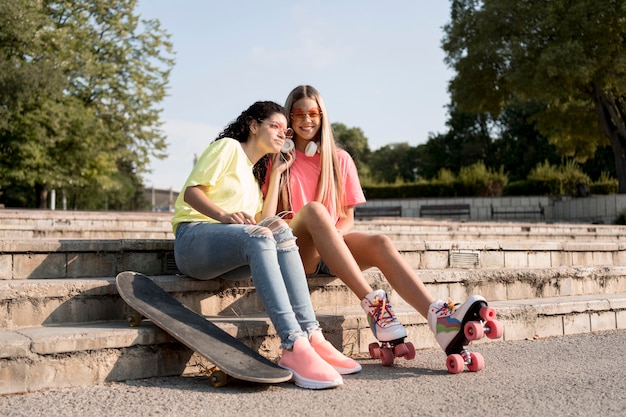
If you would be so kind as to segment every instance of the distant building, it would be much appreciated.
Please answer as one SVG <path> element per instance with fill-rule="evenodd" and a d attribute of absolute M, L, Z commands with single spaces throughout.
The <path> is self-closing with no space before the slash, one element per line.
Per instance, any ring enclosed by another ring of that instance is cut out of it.
<path fill-rule="evenodd" d="M 173 212 L 174 210 L 175 202 L 179 194 L 179 191 L 175 191 L 172 189 L 158 189 L 153 187 L 151 188 L 145 188 L 144 191 L 145 200 L 149 202 L 152 208 L 152 211 L 165 212 Z"/>

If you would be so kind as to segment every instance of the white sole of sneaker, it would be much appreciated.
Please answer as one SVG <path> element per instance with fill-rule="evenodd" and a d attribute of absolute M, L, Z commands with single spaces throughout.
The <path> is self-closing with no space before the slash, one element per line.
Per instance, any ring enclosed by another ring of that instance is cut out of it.
<path fill-rule="evenodd" d="M 292 372 L 293 376 L 293 380 L 296 385 L 302 388 L 319 390 L 317 389 L 325 389 L 334 388 L 338 386 L 343 384 L 343 380 L 341 378 L 333 381 L 326 381 L 312 380 L 301 376 L 293 370 L 287 367 L 283 366 L 279 364 L 279 366 Z"/>

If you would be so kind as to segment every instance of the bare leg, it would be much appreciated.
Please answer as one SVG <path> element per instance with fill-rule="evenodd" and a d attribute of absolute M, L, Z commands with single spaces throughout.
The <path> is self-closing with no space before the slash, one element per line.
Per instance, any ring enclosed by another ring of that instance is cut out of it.
<path fill-rule="evenodd" d="M 307 273 L 313 273 L 321 257 L 328 266 L 353 292 L 361 300 L 373 290 L 365 279 L 358 264 L 343 238 L 338 232 L 332 220 L 325 207 L 321 203 L 311 202 L 301 209 L 289 224 L 297 238 L 297 244 Z"/>
<path fill-rule="evenodd" d="M 401 297 L 416 309 L 423 317 L 427 317 L 429 306 L 435 300 L 426 288 L 423 283 L 415 274 L 413 270 L 402 257 L 400 253 L 396 250 L 390 238 L 385 235 L 374 235 L 358 232 L 353 232 L 344 236 L 345 242 L 359 266 L 363 270 L 374 266 L 380 269 L 391 285 Z"/>

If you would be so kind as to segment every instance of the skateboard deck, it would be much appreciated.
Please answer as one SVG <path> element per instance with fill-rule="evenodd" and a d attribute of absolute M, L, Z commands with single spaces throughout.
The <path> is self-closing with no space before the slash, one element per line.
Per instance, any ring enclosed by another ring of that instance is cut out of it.
<path fill-rule="evenodd" d="M 149 278 L 136 272 L 126 271 L 116 275 L 116 285 L 119 293 L 123 300 L 133 309 L 150 320 L 177 340 L 213 363 L 224 373 L 238 379 L 261 383 L 280 383 L 290 380 L 292 376 L 291 372 L 278 366 L 220 328 L 201 315 L 186 307 Z M 217 373 L 211 379 L 212 386 L 220 386 L 225 383 L 226 375 Z M 129 323 L 133 320 L 128 316 Z"/>

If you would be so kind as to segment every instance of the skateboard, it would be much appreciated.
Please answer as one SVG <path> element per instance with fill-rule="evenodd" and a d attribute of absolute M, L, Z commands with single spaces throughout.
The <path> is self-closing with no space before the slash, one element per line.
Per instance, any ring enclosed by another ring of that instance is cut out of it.
<path fill-rule="evenodd" d="M 469 371 L 474 372 L 481 371 L 484 367 L 484 358 L 480 353 L 474 352 L 470 352 L 467 348 L 471 341 L 479 340 L 485 336 L 491 339 L 496 339 L 503 335 L 504 327 L 496 318 L 497 314 L 495 308 L 488 306 L 485 300 L 481 297 L 473 301 L 463 319 L 461 323 L 461 330 L 451 342 L 445 350 L 447 356 L 446 361 L 446 365 L 448 372 L 454 374 L 463 372 L 466 365 Z"/>
<path fill-rule="evenodd" d="M 229 376 L 246 381 L 271 384 L 285 382 L 292 378 L 291 372 L 278 366 L 197 313 L 186 307 L 149 278 L 136 272 L 127 271 L 117 274 L 116 285 L 121 298 L 137 313 L 129 313 L 126 318 L 130 326 L 140 325 L 143 315 L 184 345 L 203 356 L 216 365 L 210 376 L 211 385 L 218 387 L 226 384 Z"/>

